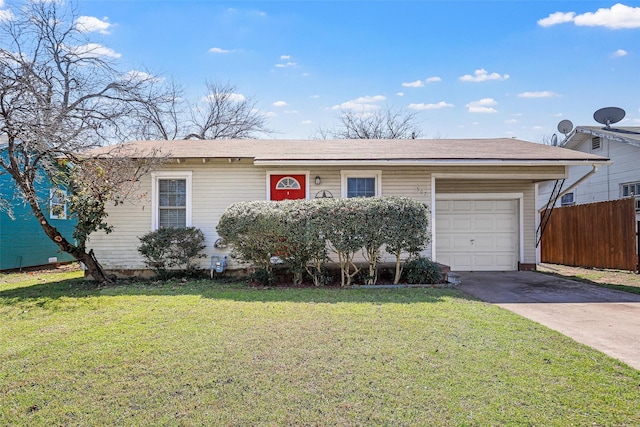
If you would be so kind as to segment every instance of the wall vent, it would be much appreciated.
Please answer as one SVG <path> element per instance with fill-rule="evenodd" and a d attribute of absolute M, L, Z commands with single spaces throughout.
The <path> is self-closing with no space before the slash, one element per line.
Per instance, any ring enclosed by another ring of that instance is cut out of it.
<path fill-rule="evenodd" d="M 593 137 L 592 140 L 592 150 L 599 150 L 602 148 L 601 141 L 601 137 Z"/>

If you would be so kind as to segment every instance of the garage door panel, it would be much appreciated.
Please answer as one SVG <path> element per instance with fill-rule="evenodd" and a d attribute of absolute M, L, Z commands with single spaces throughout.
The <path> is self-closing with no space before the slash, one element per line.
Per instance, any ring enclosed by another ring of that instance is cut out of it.
<path fill-rule="evenodd" d="M 487 200 L 482 200 L 478 201 L 474 201 L 473 203 L 473 207 L 474 211 L 479 212 L 486 212 L 491 211 L 494 209 L 494 205 L 493 201 Z"/>
<path fill-rule="evenodd" d="M 436 253 L 438 261 L 448 265 L 454 270 L 463 271 L 470 271 L 515 270 L 517 266 L 519 248 L 518 237 L 519 233 L 518 206 L 517 200 L 438 200 L 436 204 Z"/>

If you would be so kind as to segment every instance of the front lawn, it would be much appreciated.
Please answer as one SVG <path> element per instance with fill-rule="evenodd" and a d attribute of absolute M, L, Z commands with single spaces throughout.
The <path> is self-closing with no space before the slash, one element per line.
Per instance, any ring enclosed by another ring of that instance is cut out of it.
<path fill-rule="evenodd" d="M 97 290 L 79 279 L 79 272 L 44 275 L 14 274 L 0 277 L 0 425 L 25 426 L 74 425 L 90 426 L 311 425 L 640 425 L 640 372 L 559 334 L 502 309 L 470 299 L 451 289 L 255 289 L 240 285 L 224 285 L 201 281 L 117 285 Z"/>

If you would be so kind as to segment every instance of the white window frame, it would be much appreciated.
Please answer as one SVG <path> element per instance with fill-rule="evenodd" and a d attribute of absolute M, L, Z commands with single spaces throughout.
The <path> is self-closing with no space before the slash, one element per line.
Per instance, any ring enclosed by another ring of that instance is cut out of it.
<path fill-rule="evenodd" d="M 49 207 L 49 215 L 50 219 L 56 219 L 63 220 L 68 218 L 67 211 L 67 207 L 68 203 L 66 198 L 67 196 L 67 191 L 58 187 L 50 188 Z M 55 192 L 59 192 L 64 195 L 64 199 L 63 203 L 54 203 Z M 63 215 L 58 215 L 54 214 L 54 206 L 63 206 Z"/>
<path fill-rule="evenodd" d="M 620 198 L 632 197 L 635 199 L 635 203 L 636 211 L 640 213 L 640 192 L 637 192 L 636 190 L 640 184 L 640 180 L 635 182 L 632 182 L 620 184 Z M 624 195 L 625 186 L 629 190 L 627 195 Z"/>
<path fill-rule="evenodd" d="M 186 212 L 185 227 L 192 227 L 192 171 L 163 171 L 161 172 L 152 172 L 152 190 L 152 209 L 151 230 L 156 231 L 159 226 L 159 197 L 158 193 L 159 189 L 159 180 L 175 179 L 178 180 L 186 180 Z"/>
<path fill-rule="evenodd" d="M 382 196 L 382 170 L 341 170 L 341 197 L 347 198 L 347 184 L 348 178 L 375 178 L 375 196 Z"/>

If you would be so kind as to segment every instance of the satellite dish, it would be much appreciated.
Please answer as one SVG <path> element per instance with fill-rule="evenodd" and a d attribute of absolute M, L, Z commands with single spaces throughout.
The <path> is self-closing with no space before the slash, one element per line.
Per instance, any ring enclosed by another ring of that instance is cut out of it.
<path fill-rule="evenodd" d="M 565 119 L 565 120 L 560 121 L 557 127 L 558 131 L 564 134 L 565 136 L 573 130 L 573 123 L 569 120 Z"/>
<path fill-rule="evenodd" d="M 623 109 L 616 107 L 605 107 L 607 108 L 602 108 L 596 111 L 593 116 L 597 122 L 605 125 L 605 129 L 609 129 L 611 124 L 616 123 L 623 119 L 627 113 Z"/>
<path fill-rule="evenodd" d="M 551 138 L 551 145 L 553 146 L 557 146 L 558 144 L 558 139 L 556 134 L 554 133 Z"/>

